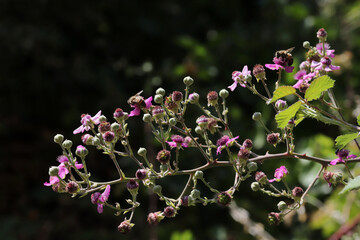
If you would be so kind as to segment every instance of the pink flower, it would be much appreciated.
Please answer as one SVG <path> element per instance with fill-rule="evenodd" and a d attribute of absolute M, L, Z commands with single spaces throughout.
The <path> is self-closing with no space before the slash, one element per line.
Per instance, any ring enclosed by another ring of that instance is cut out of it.
<path fill-rule="evenodd" d="M 99 214 L 103 213 L 103 206 L 106 201 L 107 203 L 107 201 L 109 197 L 111 188 L 110 185 L 107 185 L 103 193 L 101 195 L 100 192 L 96 192 L 91 195 L 91 201 L 93 204 L 97 204 L 97 210 Z"/>
<path fill-rule="evenodd" d="M 265 67 L 270 68 L 268 69 L 274 70 L 285 69 L 286 72 L 291 73 L 293 71 L 294 67 L 290 66 L 288 66 L 288 61 L 285 59 L 281 57 L 280 58 L 274 57 L 273 60 L 274 64 L 265 64 Z"/>
<path fill-rule="evenodd" d="M 292 87 L 299 89 L 300 87 L 303 83 L 307 83 L 312 80 L 312 78 L 316 76 L 316 74 L 315 72 L 307 74 L 306 70 L 300 70 L 294 75 L 294 79 L 298 80 L 298 82 Z"/>
<path fill-rule="evenodd" d="M 73 131 L 73 134 L 84 133 L 82 132 L 87 131 L 91 129 L 94 125 L 98 125 L 100 122 L 99 123 L 99 118 L 101 115 L 101 110 L 93 117 L 92 117 L 88 114 L 82 114 L 81 117 L 81 123 L 82 125 Z"/>
<path fill-rule="evenodd" d="M 140 104 L 135 104 L 130 106 L 134 108 L 131 112 L 130 111 L 129 117 L 136 116 L 140 115 L 141 111 L 141 107 Z M 152 96 L 150 97 L 145 100 L 144 99 L 145 104 L 145 108 L 148 109 L 152 106 L 152 102 L 153 98 Z"/>
<path fill-rule="evenodd" d="M 172 142 L 166 141 L 172 149 L 173 148 L 177 147 L 180 148 L 178 147 L 183 147 L 187 148 L 189 143 L 188 140 L 186 142 L 185 140 L 182 136 L 178 135 L 172 135 L 171 138 Z"/>
<path fill-rule="evenodd" d="M 228 88 L 232 91 L 234 91 L 237 86 L 238 83 L 243 87 L 245 88 L 246 86 L 246 80 L 245 80 L 248 75 L 251 75 L 251 71 L 248 70 L 248 66 L 246 64 L 243 68 L 242 72 L 238 71 L 234 71 L 232 74 L 232 78 L 234 82 L 231 86 L 228 86 Z"/>
<path fill-rule="evenodd" d="M 68 168 L 66 167 L 65 163 L 69 162 L 68 158 L 66 156 L 62 155 L 57 158 L 57 161 L 61 162 L 60 163 L 60 165 L 58 167 L 59 171 L 58 172 L 59 177 L 62 179 L 64 179 L 69 172 Z M 44 183 L 45 186 L 51 186 L 56 184 L 60 182 L 59 178 L 56 176 L 50 176 L 49 181 Z M 83 168 L 83 165 L 76 162 L 75 161 L 75 166 L 78 170 L 79 169 Z"/>
<path fill-rule="evenodd" d="M 287 177 L 285 176 L 289 173 L 288 172 L 285 166 L 280 166 L 280 168 L 278 168 L 275 170 L 274 177 L 275 177 L 274 179 L 270 179 L 269 182 L 273 182 L 275 181 L 279 182 L 282 178 Z"/>
<path fill-rule="evenodd" d="M 336 165 L 337 163 L 344 162 L 344 159 L 354 158 L 358 156 L 351 154 L 353 155 L 349 155 L 349 150 L 345 149 L 343 149 L 338 151 L 337 150 L 337 155 L 339 158 L 333 160 L 328 164 L 332 165 Z"/>
<path fill-rule="evenodd" d="M 233 137 L 235 138 L 230 138 L 229 136 L 225 135 L 224 136 L 217 140 L 217 145 L 218 147 L 216 153 L 217 155 L 221 153 L 222 149 L 226 148 L 224 147 L 227 146 L 231 146 L 235 141 L 235 140 L 239 138 L 239 136 Z"/>
<path fill-rule="evenodd" d="M 325 48 L 324 46 L 325 50 L 325 55 L 330 57 L 333 58 L 336 56 L 334 54 L 335 50 L 331 50 L 330 47 L 331 46 L 327 43 L 324 44 Z M 316 46 L 316 48 L 319 54 L 323 55 L 323 45 L 322 43 L 318 43 Z"/>
<path fill-rule="evenodd" d="M 326 72 L 330 72 L 335 70 L 339 70 L 340 68 L 340 66 L 335 66 L 331 64 L 332 62 L 332 61 L 329 57 L 325 56 L 326 57 L 321 58 L 320 62 L 312 61 L 311 66 L 311 68 L 314 68 L 316 70 L 325 70 Z"/>

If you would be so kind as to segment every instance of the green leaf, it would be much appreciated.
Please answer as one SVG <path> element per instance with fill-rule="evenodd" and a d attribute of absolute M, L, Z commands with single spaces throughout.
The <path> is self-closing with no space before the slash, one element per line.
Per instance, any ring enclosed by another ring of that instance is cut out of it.
<path fill-rule="evenodd" d="M 358 190 L 360 187 L 360 176 L 358 176 L 355 178 L 350 180 L 339 194 L 343 194 L 352 190 Z"/>
<path fill-rule="evenodd" d="M 275 90 L 273 94 L 273 98 L 271 99 L 270 103 L 272 103 L 281 98 L 292 94 L 296 93 L 296 89 L 291 86 L 280 86 Z"/>
<path fill-rule="evenodd" d="M 359 134 L 357 133 L 349 133 L 351 134 L 346 134 L 338 136 L 335 140 L 336 144 L 335 144 L 337 148 L 341 149 L 345 147 L 348 143 L 352 141 L 358 137 L 359 137 Z"/>
<path fill-rule="evenodd" d="M 357 122 L 360 127 L 360 113 L 357 117 Z"/>
<path fill-rule="evenodd" d="M 334 85 L 335 81 L 330 78 L 329 76 L 325 75 L 316 79 L 312 82 L 308 88 L 305 93 L 305 99 L 307 99 L 309 101 L 315 100 L 319 98 L 320 98 L 322 92 L 334 87 Z"/>
<path fill-rule="evenodd" d="M 287 109 L 280 112 L 275 116 L 275 118 L 279 128 L 285 128 L 287 125 L 290 119 L 293 118 L 299 109 L 302 103 L 299 101 L 287 108 Z"/>

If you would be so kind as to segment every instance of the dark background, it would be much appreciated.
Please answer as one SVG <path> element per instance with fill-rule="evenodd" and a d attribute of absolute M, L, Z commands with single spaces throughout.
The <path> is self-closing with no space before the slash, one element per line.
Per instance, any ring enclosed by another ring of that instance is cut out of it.
<path fill-rule="evenodd" d="M 158 87 L 163 87 L 169 92 L 185 89 L 182 80 L 188 74 L 196 80 L 192 89 L 200 94 L 203 106 L 208 91 L 222 89 L 232 84 L 231 73 L 247 64 L 250 68 L 258 63 L 270 63 L 276 50 L 294 47 L 295 65 L 302 61 L 304 52 L 301 42 L 308 40 L 313 44 L 317 43 L 316 32 L 320 27 L 325 27 L 329 35 L 328 40 L 342 57 L 336 60 L 342 66 L 341 75 L 331 75 L 337 80 L 335 92 L 344 106 L 350 109 L 357 109 L 360 70 L 359 66 L 360 37 L 359 33 L 360 1 L 300 1 L 286 0 L 226 1 L 215 0 L 173 1 L 111 1 L 0 0 L 0 156 L 0 239 L 149 239 L 149 235 L 156 239 L 169 239 L 173 232 L 190 230 L 195 239 L 254 239 L 244 231 L 243 226 L 231 219 L 227 209 L 212 206 L 183 209 L 176 219 L 167 219 L 156 228 L 151 228 L 145 221 L 150 208 L 162 209 L 162 203 L 157 203 L 144 190 L 140 201 L 143 205 L 136 213 L 134 231 L 128 236 L 122 236 L 115 229 L 122 220 L 106 209 L 103 215 L 98 214 L 88 198 L 74 199 L 67 195 L 58 195 L 42 184 L 48 180 L 48 167 L 57 163 L 56 158 L 62 151 L 53 141 L 53 137 L 57 132 L 74 141 L 74 145 L 80 144 L 80 136 L 73 136 L 72 131 L 79 126 L 81 113 L 95 114 L 100 108 L 110 120 L 115 108 L 120 107 L 129 112 L 131 108 L 125 102 L 130 96 L 141 90 L 146 97 L 152 95 Z M 263 144 L 265 133 L 251 119 L 252 112 L 261 111 L 266 122 L 275 130 L 275 126 L 272 122 L 273 113 L 264 103 L 244 89 L 237 88 L 229 97 L 231 127 L 236 135 L 240 135 L 240 139 L 250 138 L 255 139 L 259 154 L 267 150 L 280 151 Z M 309 227 L 309 218 L 304 224 L 295 220 L 290 226 L 270 227 L 266 222 L 267 212 L 276 211 L 277 200 L 250 191 L 248 180 L 235 196 L 238 205 L 250 211 L 253 220 L 263 223 L 266 229 L 278 239 L 325 237 L 320 231 Z M 296 133 L 300 148 L 323 154 L 311 141 L 314 130 L 332 138 L 340 134 L 339 128 L 326 126 L 307 119 Z M 111 180 L 115 173 L 110 161 L 90 147 L 89 168 L 98 179 Z M 135 150 L 149 142 L 140 117 L 130 120 L 131 138 Z M 208 179 L 224 190 L 232 181 L 226 178 L 226 170 L 209 172 L 214 175 Z M 291 185 L 298 185 L 303 168 L 295 163 L 289 163 Z M 278 163 L 265 164 L 260 168 L 271 176 Z M 119 187 L 112 194 L 112 199 L 124 199 L 125 190 Z M 177 184 L 176 180 L 163 186 L 176 192 Z M 193 114 L 189 114 L 190 125 L 200 113 L 193 107 Z M 276 76 L 274 72 L 267 71 L 271 88 Z M 354 112 L 344 111 L 348 120 L 354 122 Z M 284 83 L 294 84 L 291 74 L 285 77 Z M 328 192 L 319 191 L 318 198 L 326 199 Z M 189 153 L 184 153 L 184 158 L 190 157 Z"/>

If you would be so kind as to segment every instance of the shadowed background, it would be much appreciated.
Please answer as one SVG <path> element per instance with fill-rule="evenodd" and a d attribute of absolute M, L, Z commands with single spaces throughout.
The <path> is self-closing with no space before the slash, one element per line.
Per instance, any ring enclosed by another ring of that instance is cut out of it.
<path fill-rule="evenodd" d="M 203 105 L 208 91 L 222 89 L 232 84 L 231 73 L 247 65 L 251 68 L 256 64 L 271 63 L 275 50 L 294 47 L 295 65 L 299 64 L 305 51 L 302 47 L 303 41 L 317 42 L 316 31 L 324 26 L 329 34 L 328 40 L 340 55 L 335 61 L 342 66 L 341 75 L 331 75 L 337 80 L 335 92 L 343 105 L 356 111 L 345 111 L 345 117 L 352 122 L 359 112 L 360 96 L 356 94 L 359 88 L 360 69 L 352 67 L 359 65 L 360 38 L 359 31 L 360 13 L 360 1 L 292 1 L 288 0 L 226 1 L 109 1 L 0 0 L 0 150 L 1 154 L 0 169 L 1 190 L 0 203 L 0 239 L 150 239 L 200 239 L 255 239 L 230 217 L 228 209 L 215 206 L 184 208 L 175 219 L 166 219 L 155 229 L 145 222 L 148 211 L 162 210 L 163 206 L 143 191 L 140 200 L 142 207 L 136 212 L 134 232 L 127 236 L 122 236 L 115 229 L 121 221 L 108 209 L 100 216 L 88 198 L 76 199 L 64 194 L 59 195 L 43 185 L 48 179 L 48 167 L 56 164 L 56 158 L 62 151 L 52 140 L 57 132 L 74 141 L 74 145 L 80 144 L 80 136 L 73 136 L 72 131 L 79 126 L 81 113 L 95 114 L 100 108 L 110 120 L 116 107 L 120 107 L 129 112 L 131 108 L 125 103 L 129 97 L 141 90 L 145 97 L 152 95 L 159 86 L 170 92 L 185 89 L 181 79 L 189 75 L 196 81 L 191 90 L 199 92 Z M 276 211 L 277 200 L 252 192 L 249 188 L 251 181 L 246 181 L 235 196 L 238 205 L 250 211 L 252 220 L 264 223 L 265 229 L 278 239 L 325 237 L 337 230 L 339 223 L 328 230 L 312 226 L 310 216 L 302 223 L 295 216 L 292 224 L 272 228 L 266 222 L 267 212 Z M 272 110 L 245 89 L 239 88 L 229 96 L 231 128 L 240 139 L 253 138 L 260 154 L 267 150 L 278 151 L 265 144 L 265 132 L 251 120 L 252 112 L 261 111 L 265 120 L 275 131 L 276 127 L 271 120 L 274 116 Z M 300 149 L 321 156 L 334 157 L 332 139 L 342 132 L 337 128 L 305 120 L 300 130 L 295 131 Z M 109 160 L 89 147 L 88 168 L 98 180 L 109 180 L 116 177 L 115 169 Z M 143 128 L 141 117 L 129 120 L 134 150 L 152 143 L 147 130 Z M 289 163 L 290 181 L 293 185 L 307 183 L 308 176 L 302 169 L 312 169 L 313 164 Z M 209 181 L 220 189 L 224 189 L 232 183 L 226 170 L 209 172 Z M 175 179 L 163 184 L 170 193 L 181 191 L 178 186 L 184 179 Z M 111 199 L 122 202 L 126 194 L 123 186 L 113 189 Z M 271 176 L 280 163 L 271 162 L 259 168 Z M 189 122 L 192 127 L 200 111 L 190 107 Z M 329 190 L 320 190 L 326 185 L 323 181 L 316 196 L 322 200 L 329 196 Z M 131 171 L 136 170 L 127 158 L 119 163 Z M 183 161 L 193 161 L 193 153 L 184 151 Z M 270 89 L 277 75 L 267 71 Z M 283 81 L 288 84 L 294 84 L 291 73 Z M 315 207 L 309 206 L 308 211 L 316 211 Z M 322 134 L 314 136 L 314 130 Z M 156 144 L 152 151 L 158 151 Z"/>

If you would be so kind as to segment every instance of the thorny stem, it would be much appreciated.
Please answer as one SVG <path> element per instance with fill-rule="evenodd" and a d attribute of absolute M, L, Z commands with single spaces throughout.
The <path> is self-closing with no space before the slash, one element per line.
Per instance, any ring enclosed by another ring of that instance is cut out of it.
<path fill-rule="evenodd" d="M 322 171 L 323 171 L 326 166 L 324 165 L 322 165 L 319 171 L 311 183 L 303 194 L 300 200 L 299 204 L 302 205 L 305 197 L 309 191 L 315 183 L 319 177 Z"/>

